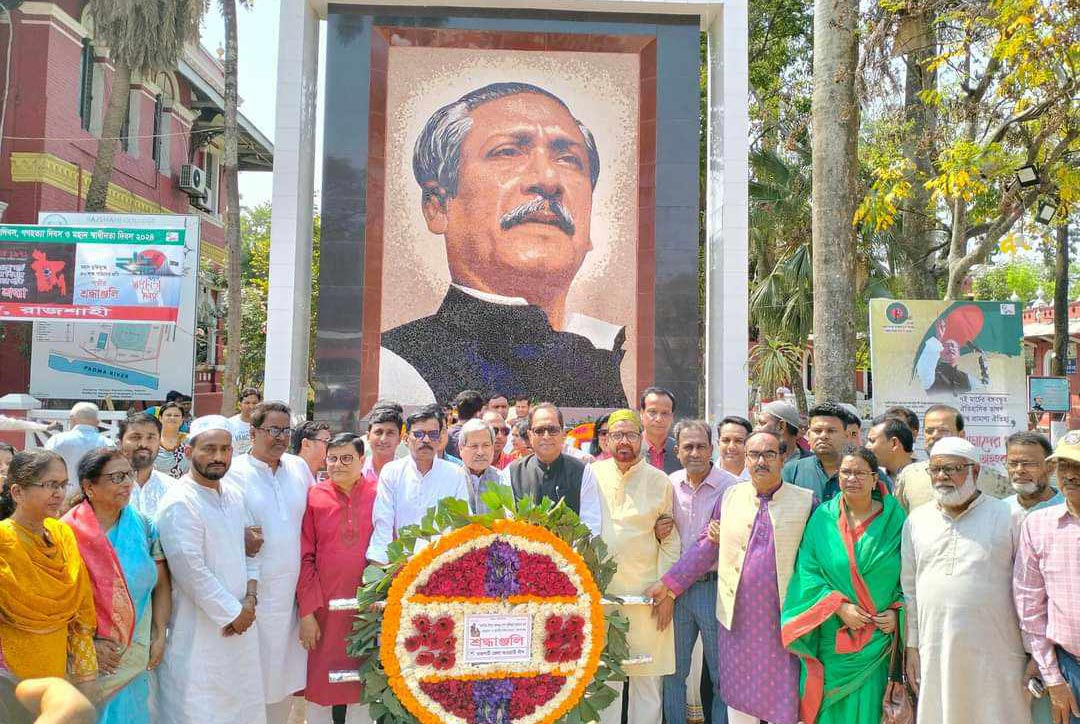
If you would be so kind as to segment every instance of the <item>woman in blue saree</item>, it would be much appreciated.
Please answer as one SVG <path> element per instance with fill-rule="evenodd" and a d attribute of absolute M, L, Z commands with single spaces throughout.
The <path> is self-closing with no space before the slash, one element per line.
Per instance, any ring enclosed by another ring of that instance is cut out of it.
<path fill-rule="evenodd" d="M 168 572 L 154 525 L 128 504 L 135 478 L 130 464 L 120 451 L 112 448 L 103 448 L 89 452 L 79 463 L 78 473 L 84 497 L 64 518 L 73 530 L 93 586 L 97 621 L 94 643 L 99 665 L 99 676 L 86 691 L 99 710 L 99 722 L 106 724 L 150 724 L 150 672 L 160 662 L 165 644 L 165 630 L 171 610 L 171 590 Z"/>

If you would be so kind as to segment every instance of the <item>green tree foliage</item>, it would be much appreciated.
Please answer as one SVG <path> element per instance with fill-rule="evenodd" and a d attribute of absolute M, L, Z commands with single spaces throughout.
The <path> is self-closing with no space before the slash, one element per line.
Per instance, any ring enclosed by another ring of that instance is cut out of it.
<path fill-rule="evenodd" d="M 242 281 L 241 326 L 242 341 L 239 368 L 240 387 L 251 386 L 262 387 L 265 368 L 265 347 L 269 274 L 270 230 L 271 208 L 269 202 L 258 206 L 241 210 L 242 253 L 240 263 Z M 317 303 L 319 292 L 319 278 L 321 217 L 316 213 L 313 226 L 312 291 L 310 338 L 310 347 L 313 351 L 317 326 Z"/>
<path fill-rule="evenodd" d="M 1015 260 L 997 264 L 974 277 L 973 284 L 973 294 L 976 299 L 985 300 L 1006 300 L 1011 298 L 1014 293 L 1026 304 L 1036 300 L 1040 288 L 1047 303 L 1053 300 L 1056 287 L 1053 268 L 1032 261 L 1022 260 Z M 1080 266 L 1072 265 L 1069 271 L 1069 300 L 1075 300 L 1080 294 Z"/>

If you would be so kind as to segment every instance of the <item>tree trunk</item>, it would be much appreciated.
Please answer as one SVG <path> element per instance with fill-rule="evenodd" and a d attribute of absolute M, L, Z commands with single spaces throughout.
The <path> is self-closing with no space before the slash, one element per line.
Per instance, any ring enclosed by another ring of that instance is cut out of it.
<path fill-rule="evenodd" d="M 1054 311 L 1054 356 L 1052 368 L 1052 376 L 1065 376 L 1069 342 L 1068 319 L 1069 295 L 1069 227 L 1067 221 L 1057 228 L 1056 244 Z"/>
<path fill-rule="evenodd" d="M 131 71 L 129 67 L 119 62 L 115 65 L 107 108 L 103 120 L 103 126 L 98 144 L 96 157 L 84 209 L 88 211 L 104 211 L 106 207 L 108 189 L 114 165 L 114 159 L 119 143 L 119 138 L 128 110 L 129 104 Z"/>
<path fill-rule="evenodd" d="M 858 54 L 858 0 L 816 0 L 814 16 L 814 49 L 812 106 L 813 200 L 812 221 L 814 310 L 813 321 L 816 399 L 854 402 L 855 361 L 854 284 L 855 231 L 853 220 L 856 207 L 857 141 L 859 110 L 855 95 L 855 83 Z"/>
<path fill-rule="evenodd" d="M 937 299 L 938 295 L 932 250 L 934 242 L 935 219 L 930 209 L 930 193 L 924 186 L 924 181 L 936 174 L 932 163 L 936 155 L 936 142 L 938 131 L 938 108 L 919 99 L 919 92 L 937 89 L 937 72 L 927 67 L 936 52 L 936 39 L 934 27 L 928 20 L 927 11 L 918 13 L 913 19 L 915 31 L 915 45 L 905 57 L 905 83 L 904 118 L 910 127 L 904 133 L 903 154 L 914 166 L 907 176 L 911 186 L 911 196 L 907 200 L 901 213 L 901 237 L 899 247 L 902 264 L 900 275 L 905 297 L 916 299 Z"/>
<path fill-rule="evenodd" d="M 242 339 L 241 325 L 242 315 L 241 238 L 238 178 L 238 102 L 237 23 L 236 0 L 222 0 L 221 6 L 226 28 L 226 48 L 224 63 L 225 104 L 224 127 L 224 161 L 222 165 L 224 187 L 226 192 L 225 231 L 227 259 L 227 305 L 226 360 L 223 385 L 222 414 L 231 415 L 236 411 Z"/>
<path fill-rule="evenodd" d="M 805 353 L 801 356 L 797 370 L 790 380 L 793 393 L 796 399 L 796 403 L 800 414 L 805 415 L 809 408 L 807 402 L 806 391 L 804 383 L 805 367 L 804 368 Z"/>

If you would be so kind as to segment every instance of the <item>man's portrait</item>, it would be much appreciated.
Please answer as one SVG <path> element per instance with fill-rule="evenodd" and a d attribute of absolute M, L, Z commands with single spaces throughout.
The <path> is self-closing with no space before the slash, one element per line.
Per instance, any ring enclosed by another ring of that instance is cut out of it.
<path fill-rule="evenodd" d="M 620 101 L 608 117 L 589 93 L 586 74 L 549 83 L 535 67 L 537 53 L 426 48 L 425 61 L 438 78 L 440 53 L 447 61 L 444 85 L 407 81 L 415 76 L 405 48 L 391 48 L 387 100 L 388 125 L 379 366 L 379 394 L 413 404 L 450 399 L 463 389 L 498 390 L 577 407 L 623 406 L 633 388 L 633 338 L 637 297 L 637 55 L 571 53 L 609 58 L 600 86 L 628 85 L 633 99 Z M 454 88 L 454 97 L 434 107 L 426 93 L 437 87 L 443 98 Z M 599 129 L 579 115 L 578 102 L 603 126 Z M 395 54 L 401 54 L 400 75 L 395 79 Z M 415 259 L 415 264 L 390 264 L 403 258 Z"/>

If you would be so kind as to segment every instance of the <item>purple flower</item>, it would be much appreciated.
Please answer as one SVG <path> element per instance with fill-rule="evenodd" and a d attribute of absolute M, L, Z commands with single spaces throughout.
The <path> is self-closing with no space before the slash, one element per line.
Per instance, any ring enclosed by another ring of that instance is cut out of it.
<path fill-rule="evenodd" d="M 510 724 L 509 704 L 513 693 L 513 683 L 507 679 L 476 680 L 473 685 L 473 697 L 476 708 L 476 724 Z"/>
<path fill-rule="evenodd" d="M 518 594 L 520 589 L 517 575 L 520 563 L 517 550 L 504 540 L 496 540 L 489 547 L 487 568 L 485 574 L 485 595 L 492 597 L 503 598 Z"/>

